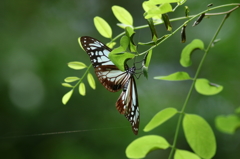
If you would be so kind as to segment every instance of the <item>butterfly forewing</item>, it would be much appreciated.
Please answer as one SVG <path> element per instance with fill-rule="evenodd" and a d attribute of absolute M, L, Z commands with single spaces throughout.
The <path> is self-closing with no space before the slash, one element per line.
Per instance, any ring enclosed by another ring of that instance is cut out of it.
<path fill-rule="evenodd" d="M 112 62 L 108 57 L 108 56 L 111 51 L 112 50 L 99 41 L 93 38 L 86 36 L 84 36 L 80 38 L 81 44 L 83 48 L 88 54 L 90 57 L 91 62 L 95 69 L 95 72 L 99 80 L 103 85 L 105 88 L 112 92 L 115 92 L 120 90 L 127 81 L 129 79 L 129 75 L 124 72 L 120 71 Z"/>
<path fill-rule="evenodd" d="M 113 63 L 108 57 L 108 56 L 111 51 L 112 50 L 99 41 L 91 37 L 84 36 L 79 39 L 83 48 L 88 54 L 95 69 L 95 72 L 99 80 L 108 91 L 115 92 L 122 89 L 122 92 L 116 103 L 117 110 L 127 118 L 131 124 L 134 134 L 138 135 L 139 123 L 139 109 L 138 104 L 137 91 L 135 81 L 133 76 L 135 72 L 135 67 L 129 68 L 126 65 L 125 72 L 120 71 Z"/>

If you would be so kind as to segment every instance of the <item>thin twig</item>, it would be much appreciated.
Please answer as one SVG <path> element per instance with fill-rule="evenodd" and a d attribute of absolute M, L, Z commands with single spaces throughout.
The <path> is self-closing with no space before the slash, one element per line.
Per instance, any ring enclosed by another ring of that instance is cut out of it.
<path fill-rule="evenodd" d="M 208 46 L 202 58 L 198 67 L 192 83 L 188 93 L 186 99 L 184 103 L 181 111 L 179 117 L 175 133 L 174 138 L 174 139 L 171 151 L 169 157 L 169 159 L 171 159 L 176 148 L 177 139 L 178 137 L 179 131 L 182 121 L 184 115 L 185 109 L 187 105 L 191 95 L 194 88 L 195 82 L 197 79 L 200 71 L 202 67 L 204 61 L 213 43 L 221 29 L 226 20 L 231 12 L 230 12 L 226 14 L 222 21 L 213 37 Z"/>

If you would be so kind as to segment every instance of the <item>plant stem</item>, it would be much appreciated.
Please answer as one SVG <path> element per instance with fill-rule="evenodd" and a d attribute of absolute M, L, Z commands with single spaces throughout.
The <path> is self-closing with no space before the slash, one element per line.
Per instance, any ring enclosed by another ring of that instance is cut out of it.
<path fill-rule="evenodd" d="M 82 77 L 83 78 L 79 78 L 81 79 L 71 88 L 74 89 L 75 89 L 82 81 L 89 71 L 89 70 L 92 66 L 92 64 L 90 64 L 87 68 L 87 69 Z"/>
<path fill-rule="evenodd" d="M 204 15 L 209 16 L 221 15 L 231 12 L 239 7 L 240 7 L 240 3 L 230 3 L 232 4 L 227 4 L 214 7 L 210 8 L 209 8 L 206 10 L 196 15 L 191 15 L 187 17 L 182 17 L 170 19 L 170 22 L 178 21 L 180 20 L 189 19 L 189 18 L 193 19 L 202 14 L 202 13 L 206 13 L 206 14 Z M 225 12 L 213 13 L 208 13 L 206 12 L 212 11 L 210 10 L 214 10 L 225 7 L 229 7 L 230 6 L 236 6 L 236 7 L 230 10 Z M 125 31 L 119 34 L 114 38 L 109 42 L 113 42 L 115 41 L 123 35 L 125 34 Z M 143 25 L 141 26 L 134 27 L 134 30 L 136 30 L 150 27 L 147 25 Z M 145 52 L 140 54 L 140 55 L 143 54 L 147 53 L 150 50 L 145 51 Z M 160 23 L 155 24 L 155 25 L 159 25 L 164 23 L 162 22 Z M 151 49 L 152 49 L 158 45 L 153 45 L 155 46 L 150 48 Z"/>
<path fill-rule="evenodd" d="M 213 43 L 221 29 L 223 25 L 228 17 L 230 13 L 229 11 L 229 13 L 225 15 L 216 32 L 215 33 L 208 46 L 204 53 L 204 54 L 201 60 L 196 72 L 192 83 L 188 93 L 186 99 L 184 103 L 181 111 L 179 117 L 175 133 L 174 138 L 173 145 L 168 159 L 171 159 L 176 148 L 176 145 L 179 131 L 185 111 L 185 109 L 186 107 L 193 90 L 194 86 L 200 71 L 202 67 L 204 61 Z"/>
<path fill-rule="evenodd" d="M 151 47 L 147 50 L 141 53 L 139 53 L 139 56 L 147 53 L 151 50 L 159 45 L 165 41 L 173 35 L 178 31 L 184 26 L 195 18 L 198 17 L 204 13 L 207 13 L 204 15 L 206 15 L 210 16 L 210 14 L 213 15 L 217 15 L 228 14 L 232 12 L 238 8 L 240 7 L 240 3 L 238 4 L 230 4 L 233 5 L 237 5 L 237 6 L 230 10 L 225 12 L 217 13 L 208 13 L 207 12 L 211 10 L 216 9 L 223 7 L 230 6 L 228 5 L 223 5 L 212 8 L 201 12 L 193 16 L 188 16 L 188 18 L 191 18 L 186 21 L 170 34 L 168 34 L 168 36 L 160 42 L 155 45 Z"/>

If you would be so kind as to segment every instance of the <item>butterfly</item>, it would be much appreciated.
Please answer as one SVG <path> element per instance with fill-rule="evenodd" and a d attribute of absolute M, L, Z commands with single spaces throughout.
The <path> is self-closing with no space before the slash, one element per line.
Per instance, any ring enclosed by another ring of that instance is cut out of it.
<path fill-rule="evenodd" d="M 136 68 L 134 67 L 129 68 L 126 64 L 124 72 L 118 69 L 114 64 L 108 57 L 109 54 L 112 50 L 104 44 L 96 39 L 88 36 L 82 36 L 80 39 L 81 47 L 86 51 L 89 56 L 93 66 L 95 70 L 96 75 L 103 86 L 108 90 L 112 92 L 116 92 L 122 89 L 122 91 L 116 103 L 116 107 L 119 113 L 126 115 L 125 116 L 131 124 L 134 134 L 136 135 L 138 134 L 140 117 L 138 101 L 137 90 L 135 81 L 134 76 Z"/>

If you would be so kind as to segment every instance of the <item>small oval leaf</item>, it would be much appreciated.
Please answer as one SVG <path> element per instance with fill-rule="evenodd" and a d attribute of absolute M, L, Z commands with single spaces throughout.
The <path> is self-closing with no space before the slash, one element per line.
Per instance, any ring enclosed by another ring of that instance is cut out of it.
<path fill-rule="evenodd" d="M 144 66 L 148 68 L 148 66 L 149 66 L 152 55 L 152 50 L 150 50 L 146 55 L 144 59 Z"/>
<path fill-rule="evenodd" d="M 112 42 L 105 44 L 110 48 L 112 49 L 116 44 L 116 42 Z"/>
<path fill-rule="evenodd" d="M 74 62 L 69 62 L 68 65 L 68 67 L 73 68 L 71 69 L 79 70 L 83 69 L 87 67 L 84 63 L 76 61 L 72 61 Z"/>
<path fill-rule="evenodd" d="M 204 48 L 204 44 L 201 40 L 197 39 L 194 39 L 193 41 L 186 46 L 184 48 L 182 51 L 180 60 L 180 64 L 184 67 L 187 67 L 191 65 L 192 63 L 191 58 L 191 54 L 192 54 L 194 50 L 198 49 L 203 50 Z"/>
<path fill-rule="evenodd" d="M 72 95 L 73 91 L 73 89 L 71 90 L 65 94 L 62 98 L 62 102 L 65 106 L 67 102 L 68 102 Z"/>
<path fill-rule="evenodd" d="M 144 58 L 142 70 L 145 77 L 148 79 L 148 66 L 149 66 L 152 54 L 152 50 L 150 50 L 145 56 Z"/>
<path fill-rule="evenodd" d="M 127 59 L 131 59 L 134 58 L 135 55 L 131 53 L 126 53 L 128 52 L 123 53 L 124 50 L 121 46 L 113 50 L 111 51 L 113 52 L 110 52 L 109 56 L 108 56 L 111 61 L 122 71 L 125 71 L 125 62 Z"/>
<path fill-rule="evenodd" d="M 148 25 L 150 29 L 152 36 L 152 41 L 156 42 L 156 38 L 158 37 L 157 34 L 157 32 L 152 18 L 148 18 L 150 19 L 147 19 Z"/>
<path fill-rule="evenodd" d="M 96 89 L 96 86 L 95 81 L 91 73 L 88 73 L 87 78 L 89 84 L 92 89 Z"/>
<path fill-rule="evenodd" d="M 154 79 L 165 80 L 170 81 L 174 81 L 187 80 L 191 80 L 192 79 L 189 75 L 188 73 L 184 72 L 177 72 L 172 74 L 171 74 L 167 76 L 158 76 L 154 77 Z"/>
<path fill-rule="evenodd" d="M 201 117 L 197 115 L 191 114 L 185 114 L 184 118 L 183 119 L 183 127 L 185 135 L 186 138 L 188 143 L 195 153 L 199 155 L 201 158 L 208 159 L 212 158 L 215 155 L 216 151 L 216 140 L 213 132 L 211 128 L 207 122 Z"/>
<path fill-rule="evenodd" d="M 200 157 L 193 153 L 185 150 L 176 149 L 174 156 L 174 159 L 202 159 Z"/>
<path fill-rule="evenodd" d="M 112 7 L 112 10 L 116 18 L 122 23 L 127 25 L 131 25 L 132 27 L 133 23 L 133 19 L 131 15 L 125 8 L 115 5 Z"/>
<path fill-rule="evenodd" d="M 79 91 L 80 95 L 85 96 L 86 92 L 85 85 L 84 83 L 80 83 L 79 86 Z"/>
<path fill-rule="evenodd" d="M 169 143 L 166 140 L 166 139 L 160 136 L 154 135 L 148 135 L 139 138 L 135 140 L 131 143 L 130 143 L 126 149 L 126 154 L 128 158 L 144 158 L 151 150 L 158 149 L 167 149 L 169 147 Z"/>
<path fill-rule="evenodd" d="M 102 18 L 98 16 L 97 15 L 94 19 L 94 24 L 99 33 L 104 37 L 109 38 L 113 37 L 112 36 L 112 30 L 109 24 Z"/>
<path fill-rule="evenodd" d="M 142 68 L 143 75 L 148 79 L 148 68 L 144 66 Z"/>
<path fill-rule="evenodd" d="M 163 14 L 174 11 L 172 10 L 172 6 L 168 3 L 165 3 L 163 4 L 158 7 L 151 4 L 149 4 L 149 6 L 147 8 L 148 10 L 144 16 L 145 16 L 145 20 L 146 19 L 152 18 L 159 17 L 159 15 Z"/>
<path fill-rule="evenodd" d="M 212 83 L 211 83 L 206 79 L 197 79 L 195 83 L 195 88 L 197 92 L 203 95 L 214 95 L 219 93 L 223 90 L 223 86 Z"/>
<path fill-rule="evenodd" d="M 69 88 L 73 87 L 71 84 L 67 83 L 62 83 L 62 86 L 67 87 L 71 87 Z"/>
<path fill-rule="evenodd" d="M 130 38 L 135 34 L 134 28 L 132 27 L 126 27 L 125 30 L 126 35 Z"/>
<path fill-rule="evenodd" d="M 124 50 L 125 51 L 126 51 L 129 45 L 130 40 L 128 36 L 124 35 L 125 36 L 122 36 L 120 41 L 120 45 Z"/>
<path fill-rule="evenodd" d="M 67 77 L 63 80 L 66 82 L 73 82 L 79 80 L 81 78 L 74 76 L 70 76 L 72 77 Z"/>
<path fill-rule="evenodd" d="M 174 108 L 167 108 L 157 113 L 145 127 L 144 130 L 146 132 L 148 132 L 160 125 L 172 117 L 177 113 L 177 110 Z"/>
<path fill-rule="evenodd" d="M 167 14 L 162 14 L 162 18 L 164 22 L 165 26 L 167 30 L 167 31 L 171 31 L 172 30 L 172 26 L 170 22 L 169 18 Z"/>
<path fill-rule="evenodd" d="M 240 127 L 240 118 L 236 115 L 230 115 L 226 116 L 220 115 L 222 116 L 217 116 L 215 120 L 215 124 L 217 128 L 221 131 L 225 133 L 231 134 L 235 134 L 233 133 L 237 130 L 236 129 Z"/>

